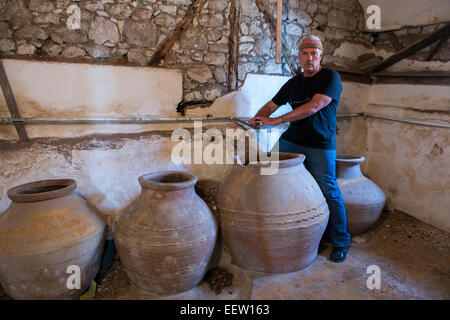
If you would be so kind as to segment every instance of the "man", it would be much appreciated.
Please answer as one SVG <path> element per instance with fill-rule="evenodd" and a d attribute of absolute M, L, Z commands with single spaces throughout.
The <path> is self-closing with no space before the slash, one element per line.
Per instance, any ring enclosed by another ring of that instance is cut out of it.
<path fill-rule="evenodd" d="M 336 121 L 336 113 L 342 88 L 342 84 L 338 72 L 320 65 L 323 54 L 322 41 L 317 37 L 311 35 L 303 38 L 299 46 L 299 56 L 303 72 L 287 81 L 273 99 L 264 105 L 253 118 L 247 122 L 251 125 L 277 125 L 284 122 L 290 122 L 290 126 L 279 140 L 279 151 L 284 152 L 291 152 L 300 153 L 306 155 L 305 166 L 318 183 L 326 199 L 330 212 L 330 218 L 322 240 L 322 245 L 331 242 L 333 248 L 330 259 L 335 262 L 341 262 L 345 261 L 351 240 L 347 228 L 346 213 L 341 193 L 338 187 L 335 174 L 336 145 L 335 141 Z M 268 118 L 275 110 L 286 103 L 290 104 L 294 110 L 279 117 Z"/>

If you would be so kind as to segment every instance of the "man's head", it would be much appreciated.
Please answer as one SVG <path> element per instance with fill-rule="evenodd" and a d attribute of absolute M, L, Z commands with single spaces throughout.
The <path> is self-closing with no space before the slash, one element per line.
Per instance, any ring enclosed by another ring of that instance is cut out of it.
<path fill-rule="evenodd" d="M 299 56 L 302 67 L 306 76 L 310 76 L 316 74 L 320 69 L 320 63 L 323 56 L 323 48 L 321 40 L 318 37 L 311 35 L 304 37 L 301 41 L 299 45 Z"/>

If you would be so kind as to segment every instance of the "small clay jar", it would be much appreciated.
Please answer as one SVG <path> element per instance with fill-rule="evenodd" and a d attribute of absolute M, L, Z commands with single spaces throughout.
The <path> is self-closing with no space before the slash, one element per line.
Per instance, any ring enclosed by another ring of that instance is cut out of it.
<path fill-rule="evenodd" d="M 119 255 L 128 276 L 133 285 L 144 292 L 160 294 L 174 294 L 192 289 L 200 282 L 206 272 L 216 242 L 217 226 L 209 207 L 196 193 L 194 187 L 197 181 L 197 177 L 191 173 L 175 171 L 161 171 L 140 176 L 138 180 L 142 188 L 140 194 L 122 213 L 116 225 L 114 234 L 115 242 Z"/>
<path fill-rule="evenodd" d="M 0 217 L 0 281 L 5 292 L 13 299 L 78 299 L 83 292 L 89 287 L 99 268 L 104 245 L 105 225 L 103 218 L 85 199 L 75 192 L 76 182 L 71 179 L 55 179 L 38 181 L 21 185 L 8 190 L 8 196 L 12 201 L 11 205 Z"/>
<path fill-rule="evenodd" d="M 386 201 L 385 193 L 373 182 L 364 176 L 361 171 L 360 164 L 366 159 L 362 156 L 338 155 L 336 158 L 336 174 L 338 185 L 342 194 L 347 214 L 347 218 L 348 232 L 353 236 L 359 235 L 365 232 L 369 227 L 375 223 L 380 216 Z"/>

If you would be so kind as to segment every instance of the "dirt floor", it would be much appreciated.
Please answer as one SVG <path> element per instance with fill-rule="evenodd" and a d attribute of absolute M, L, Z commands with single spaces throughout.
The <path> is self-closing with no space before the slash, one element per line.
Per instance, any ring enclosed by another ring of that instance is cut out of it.
<path fill-rule="evenodd" d="M 230 299 L 234 300 L 249 299 L 255 300 L 262 299 L 357 299 L 450 299 L 450 234 L 422 222 L 404 213 L 398 212 L 384 212 L 375 225 L 363 235 L 352 238 L 352 244 L 346 261 L 338 264 L 331 262 L 328 257 L 331 251 L 330 247 L 320 251 L 315 262 L 304 270 L 285 274 L 271 274 L 245 270 L 232 264 L 226 247 L 219 247 L 213 258 L 210 270 L 199 285 L 192 290 L 175 295 L 165 296 L 142 293 L 131 284 L 117 254 L 114 263 L 104 279 L 97 286 L 97 291 L 94 299 L 168 299 L 207 300 Z M 198 193 L 209 205 L 218 219 L 220 219 L 216 206 L 217 185 L 200 181 L 196 187 Z M 367 272 L 369 266 L 377 266 L 381 272 L 380 288 L 368 289 L 367 280 L 373 274 Z M 0 290 L 0 300 L 9 298 Z"/>

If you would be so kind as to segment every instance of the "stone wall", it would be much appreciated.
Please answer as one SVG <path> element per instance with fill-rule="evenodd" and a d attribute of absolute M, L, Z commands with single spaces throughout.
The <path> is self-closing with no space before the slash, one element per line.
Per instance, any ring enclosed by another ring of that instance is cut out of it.
<path fill-rule="evenodd" d="M 7 57 L 27 57 L 56 59 L 66 61 L 84 61 L 90 63 L 108 63 L 147 66 L 157 50 L 171 34 L 189 10 L 194 0 L 0 0 L 0 53 Z M 290 75 L 291 71 L 283 58 L 282 64 L 275 64 L 275 42 L 268 25 L 255 2 L 251 0 L 236 1 L 237 21 L 230 16 L 230 8 L 234 1 L 218 0 L 208 0 L 200 13 L 185 30 L 180 33 L 178 39 L 165 57 L 159 63 L 160 67 L 183 69 L 185 101 L 211 101 L 242 84 L 247 72 L 257 73 Z M 341 0 L 337 1 L 323 0 L 305 1 L 290 0 L 284 1 L 283 20 L 283 33 L 287 47 L 286 55 L 297 63 L 297 43 L 303 35 L 312 32 L 325 40 L 326 62 L 332 57 L 334 50 L 346 41 L 357 42 L 369 48 L 371 37 L 361 32 L 364 23 L 362 9 L 357 0 Z M 227 86 L 230 40 L 230 30 L 232 22 L 237 24 L 239 42 L 236 73 L 232 89 Z M 66 24 L 74 16 L 74 12 L 67 9 L 75 4 L 80 10 L 80 29 L 70 30 Z M 272 16 L 276 16 L 276 0 L 261 0 L 270 8 Z"/>

